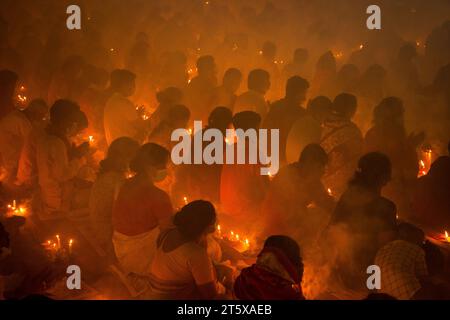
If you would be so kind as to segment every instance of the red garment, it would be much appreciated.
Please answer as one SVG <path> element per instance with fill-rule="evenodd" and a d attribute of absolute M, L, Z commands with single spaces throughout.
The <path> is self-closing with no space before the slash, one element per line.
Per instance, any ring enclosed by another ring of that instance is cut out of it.
<path fill-rule="evenodd" d="M 287 279 L 277 272 L 275 268 L 266 262 L 258 262 L 250 267 L 244 269 L 236 280 L 234 285 L 234 289 L 236 297 L 241 300 L 304 300 L 300 284 L 301 282 L 301 276 L 294 266 L 284 254 L 283 252 L 276 248 L 265 248 L 258 257 L 259 258 L 267 254 L 272 254 L 276 257 L 272 262 L 282 266 L 291 279 Z"/>
<path fill-rule="evenodd" d="M 113 226 L 115 231 L 128 236 L 135 236 L 152 230 L 156 227 L 162 224 L 169 224 L 173 213 L 173 209 L 168 195 L 162 190 L 153 185 L 150 180 L 136 176 L 125 183 L 121 188 L 115 203 L 113 211 Z"/>

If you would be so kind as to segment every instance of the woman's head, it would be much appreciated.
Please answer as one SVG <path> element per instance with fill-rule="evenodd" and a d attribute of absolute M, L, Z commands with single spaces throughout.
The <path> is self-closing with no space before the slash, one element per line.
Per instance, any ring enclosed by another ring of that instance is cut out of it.
<path fill-rule="evenodd" d="M 202 200 L 196 200 L 184 206 L 174 217 L 174 224 L 182 235 L 187 239 L 191 241 L 195 240 L 204 235 L 211 233 L 215 231 L 216 218 L 216 214 L 214 206 L 210 202 Z"/>
<path fill-rule="evenodd" d="M 175 87 L 169 87 L 165 89 L 158 92 L 157 91 L 156 97 L 157 101 L 162 105 L 166 105 L 171 106 L 181 103 L 183 98 L 183 94 L 181 90 L 179 88 Z"/>
<path fill-rule="evenodd" d="M 152 143 L 147 143 L 139 148 L 136 154 L 130 163 L 130 169 L 138 175 L 143 176 L 147 176 L 154 182 L 158 182 L 164 180 L 167 174 L 166 168 L 169 157 L 169 152 L 163 147 L 159 145 Z"/>
<path fill-rule="evenodd" d="M 139 148 L 139 143 L 133 139 L 128 137 L 120 137 L 112 142 L 108 149 L 107 156 L 100 164 L 100 173 L 103 173 L 113 171 L 124 172 L 128 169 L 130 161 L 135 155 Z"/>
<path fill-rule="evenodd" d="M 63 99 L 59 99 L 52 106 L 50 110 L 50 124 L 53 129 L 69 138 L 77 135 L 88 126 L 88 121 L 86 116 L 80 109 L 79 105 L 72 101 Z"/>
<path fill-rule="evenodd" d="M 403 127 L 403 121 L 404 109 L 402 100 L 396 97 L 387 97 L 382 100 L 374 109 L 373 114 L 373 121 L 376 126 L 384 126 L 387 124 L 395 124 Z"/>
<path fill-rule="evenodd" d="M 376 190 L 380 189 L 384 186 L 390 181 L 391 177 L 391 163 L 389 158 L 385 155 L 381 153 L 377 152 L 373 152 L 365 155 L 360 158 L 356 172 L 354 177 L 351 183 L 365 186 L 371 189 L 375 189 Z"/>
<path fill-rule="evenodd" d="M 311 177 L 315 177 L 319 180 L 325 172 L 326 166 L 328 162 L 328 156 L 325 151 L 320 145 L 316 144 L 308 144 L 303 150 L 300 155 L 298 163 L 300 164 L 300 168 Z"/>
<path fill-rule="evenodd" d="M 275 248 L 283 252 L 284 254 L 295 267 L 303 272 L 303 265 L 299 246 L 296 241 L 291 238 L 287 236 L 281 235 L 274 235 L 267 238 L 264 244 L 264 249 L 271 248 Z"/>

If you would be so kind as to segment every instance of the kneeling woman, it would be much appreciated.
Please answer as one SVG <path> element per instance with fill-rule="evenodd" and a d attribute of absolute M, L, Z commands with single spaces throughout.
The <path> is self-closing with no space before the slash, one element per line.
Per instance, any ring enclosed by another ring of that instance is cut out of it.
<path fill-rule="evenodd" d="M 206 241 L 207 235 L 215 231 L 216 215 L 213 205 L 208 201 L 196 200 L 185 206 L 175 215 L 174 222 L 176 228 L 162 233 L 158 239 L 157 248 L 151 268 L 150 285 L 150 299 L 213 299 L 217 297 L 220 286 L 217 281 L 215 270 L 212 262 L 208 255 Z"/>
<path fill-rule="evenodd" d="M 165 170 L 168 160 L 169 154 L 166 149 L 158 145 L 150 143 L 142 146 L 130 164 L 130 169 L 136 173 L 134 177 L 125 182 L 120 189 L 113 208 L 113 227 L 114 231 L 113 238 L 114 251 L 121 267 L 127 273 L 134 273 L 140 275 L 148 275 L 152 258 L 156 248 L 156 239 L 161 231 L 171 226 L 173 211 L 169 196 L 163 191 L 155 186 L 154 183 L 161 181 L 165 178 Z"/>
<path fill-rule="evenodd" d="M 237 278 L 234 285 L 234 293 L 237 298 L 241 300 L 304 300 L 301 285 L 303 274 L 303 263 L 300 253 L 300 249 L 296 241 L 289 237 L 280 235 L 269 236 L 264 244 L 264 247 L 258 256 L 256 264 L 242 270 L 241 274 Z"/>

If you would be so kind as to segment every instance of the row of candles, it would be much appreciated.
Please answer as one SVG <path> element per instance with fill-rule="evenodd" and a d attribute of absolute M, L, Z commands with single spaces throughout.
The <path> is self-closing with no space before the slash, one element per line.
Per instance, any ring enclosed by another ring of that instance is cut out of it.
<path fill-rule="evenodd" d="M 22 217 L 26 216 L 27 212 L 27 208 L 25 205 L 17 204 L 17 201 L 15 200 L 14 199 L 12 203 L 7 205 L 7 215 L 8 217 L 15 216 L 22 216 Z"/>
<path fill-rule="evenodd" d="M 51 260 L 55 260 L 58 258 L 66 258 L 71 257 L 73 249 L 73 245 L 74 241 L 73 239 L 68 239 L 66 247 L 62 242 L 63 242 L 59 234 L 58 234 L 52 239 L 48 240 L 42 244 L 45 249 L 46 249 Z"/>

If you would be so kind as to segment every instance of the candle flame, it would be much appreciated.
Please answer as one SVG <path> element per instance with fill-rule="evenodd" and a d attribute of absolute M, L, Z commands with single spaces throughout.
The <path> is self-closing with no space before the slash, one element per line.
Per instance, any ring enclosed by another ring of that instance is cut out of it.
<path fill-rule="evenodd" d="M 186 206 L 188 203 L 188 199 L 185 195 L 183 198 L 183 200 Z"/>

